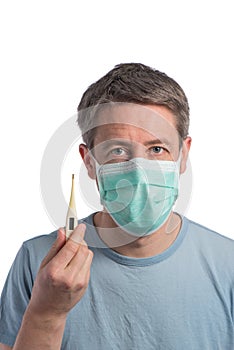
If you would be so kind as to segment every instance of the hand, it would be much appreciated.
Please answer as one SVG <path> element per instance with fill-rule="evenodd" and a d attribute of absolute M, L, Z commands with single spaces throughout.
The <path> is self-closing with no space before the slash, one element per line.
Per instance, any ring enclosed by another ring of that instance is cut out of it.
<path fill-rule="evenodd" d="M 84 240 L 84 236 L 86 228 L 84 224 L 80 224 L 75 229 L 67 241 L 64 230 L 59 228 L 57 239 L 47 255 L 42 262 L 32 291 L 32 295 L 29 306 L 30 311 L 48 319 L 55 317 L 66 317 L 67 313 L 80 301 L 86 290 L 89 282 L 90 274 L 90 270 L 93 254 L 88 248 Z"/>

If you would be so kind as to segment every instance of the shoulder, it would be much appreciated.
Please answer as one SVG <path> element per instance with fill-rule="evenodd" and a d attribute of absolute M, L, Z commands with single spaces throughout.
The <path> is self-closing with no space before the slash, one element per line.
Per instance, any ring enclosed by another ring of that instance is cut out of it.
<path fill-rule="evenodd" d="M 224 276 L 229 275 L 230 280 L 234 281 L 234 240 L 204 226 L 188 219 L 184 217 L 187 227 L 187 238 L 190 243 L 190 247 L 197 256 L 198 256 L 199 260 L 211 268 L 213 268 L 217 271 Z"/>
<path fill-rule="evenodd" d="M 23 242 L 22 246 L 18 252 L 13 265 L 15 270 L 24 271 L 29 270 L 32 276 L 35 278 L 40 265 L 42 261 L 47 254 L 56 239 L 57 235 L 57 230 L 50 233 L 36 236 Z"/>
<path fill-rule="evenodd" d="M 57 230 L 50 233 L 37 236 L 34 237 L 23 242 L 23 248 L 27 250 L 31 253 L 33 253 L 37 255 L 40 255 L 45 253 L 49 250 L 56 239 L 57 235 Z"/>
<path fill-rule="evenodd" d="M 213 248 L 217 246 L 217 248 L 224 247 L 231 248 L 229 249 L 234 249 L 234 240 L 226 236 L 198 223 L 193 221 L 186 218 L 184 218 L 187 224 L 187 230 L 189 234 L 192 238 L 198 242 L 199 242 L 205 243 L 206 242 L 210 244 Z"/>

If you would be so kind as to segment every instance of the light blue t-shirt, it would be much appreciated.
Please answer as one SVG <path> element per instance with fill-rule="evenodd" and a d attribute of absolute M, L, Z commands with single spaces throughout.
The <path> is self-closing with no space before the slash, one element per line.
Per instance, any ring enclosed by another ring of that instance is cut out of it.
<path fill-rule="evenodd" d="M 85 219 L 87 225 L 86 240 L 94 253 L 89 286 L 83 298 L 70 312 L 68 316 L 61 349 L 72 350 L 195 350 L 234 350 L 234 241 L 184 218 L 180 232 L 171 246 L 161 254 L 148 258 L 131 258 L 123 256 L 104 246 L 93 226 L 93 215 Z M 13 346 L 25 309 L 29 301 L 33 283 L 42 260 L 56 238 L 56 231 L 48 235 L 40 236 L 25 242 L 19 252 L 11 269 L 2 294 L 0 309 L 0 342 Z"/>

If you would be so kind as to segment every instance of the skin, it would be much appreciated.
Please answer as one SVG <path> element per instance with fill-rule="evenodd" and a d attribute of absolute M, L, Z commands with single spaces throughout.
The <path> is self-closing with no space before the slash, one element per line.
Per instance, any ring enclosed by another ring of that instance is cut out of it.
<path fill-rule="evenodd" d="M 137 108 L 134 112 L 134 119 L 131 114 L 132 107 L 122 105 L 111 110 L 111 115 L 109 110 L 102 112 L 101 118 L 101 122 L 94 140 L 94 147 L 92 151 L 99 164 L 126 161 L 132 158 L 140 157 L 152 160 L 170 160 L 177 161 L 180 151 L 178 134 L 176 130 L 176 124 L 174 115 L 166 107 L 152 105 L 144 106 L 144 120 L 141 120 L 142 112 L 142 108 Z M 101 239 L 110 247 L 119 253 L 130 257 L 143 258 L 152 256 L 160 253 L 169 247 L 173 242 L 180 231 L 181 223 L 181 217 L 172 212 L 168 219 L 160 229 L 148 236 L 135 239 L 119 228 L 108 213 L 104 210 L 94 215 L 94 223 Z M 86 146 L 82 144 L 80 147 L 80 153 L 86 166 L 90 178 L 96 180 L 96 173 L 94 160 Z M 181 152 L 180 174 L 185 173 L 188 155 L 191 144 L 191 138 L 188 137 L 183 140 Z M 155 116 L 161 127 L 155 126 L 154 119 Z M 124 115 L 125 123 L 118 123 Z M 132 125 L 126 124 L 126 115 L 128 115 L 128 121 Z M 108 123 L 110 120 L 110 114 L 112 124 Z M 160 135 L 160 141 L 158 137 L 158 132 Z M 157 117 L 160 113 L 160 119 Z"/>
<path fill-rule="evenodd" d="M 23 318 L 22 324 L 13 350 L 42 350 L 60 350 L 67 315 L 72 308 L 80 301 L 88 286 L 93 253 L 89 250 L 84 240 L 85 224 L 80 224 L 66 242 L 64 229 L 59 229 L 57 239 L 42 263 L 35 281 L 30 302 Z M 142 112 L 138 115 L 135 121 L 133 117 L 138 113 L 138 109 L 131 115 L 133 109 L 128 106 L 121 106 L 111 111 L 111 122 L 109 111 L 103 111 L 100 117 L 101 124 L 108 123 L 99 127 L 94 140 L 94 155 L 99 163 L 126 161 L 133 157 L 143 157 L 148 159 L 177 160 L 179 155 L 179 140 L 175 128 L 175 117 L 167 108 L 160 106 L 154 106 L 148 105 L 145 110 L 146 114 L 142 120 Z M 116 226 L 109 214 L 104 210 L 95 215 L 94 222 L 101 239 L 111 246 L 115 245 L 115 250 L 121 254 L 131 257 L 148 257 L 159 253 L 168 248 L 173 242 L 178 234 L 181 224 L 181 218 L 173 212 L 166 223 L 157 231 L 148 236 L 135 239 Z M 96 181 L 95 164 L 93 158 L 85 145 L 80 144 L 80 153 L 87 169 L 88 175 Z M 186 163 L 192 139 L 188 137 L 183 141 L 180 168 L 180 174 L 186 170 Z M 160 113 L 161 123 L 152 123 L 152 114 Z M 13 349 L 5 345 L 0 344 L 0 350 Z M 112 234 L 106 235 L 104 230 L 111 227 Z M 126 114 L 131 124 L 126 125 Z M 121 243 L 125 242 L 125 244 L 118 245 L 118 238 Z M 158 140 L 158 133 L 162 142 Z"/>

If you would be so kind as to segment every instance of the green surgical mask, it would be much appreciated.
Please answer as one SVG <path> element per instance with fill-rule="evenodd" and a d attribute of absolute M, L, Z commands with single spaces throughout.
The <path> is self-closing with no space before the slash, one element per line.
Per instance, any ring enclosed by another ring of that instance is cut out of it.
<path fill-rule="evenodd" d="M 101 202 L 118 226 L 127 232 L 138 237 L 150 234 L 159 229 L 167 220 L 171 212 L 178 195 L 179 177 L 179 168 L 180 158 L 177 162 L 169 161 L 164 161 L 150 160 L 142 158 L 134 158 L 129 161 L 99 165 L 96 161 L 97 178 L 99 187 Z"/>

